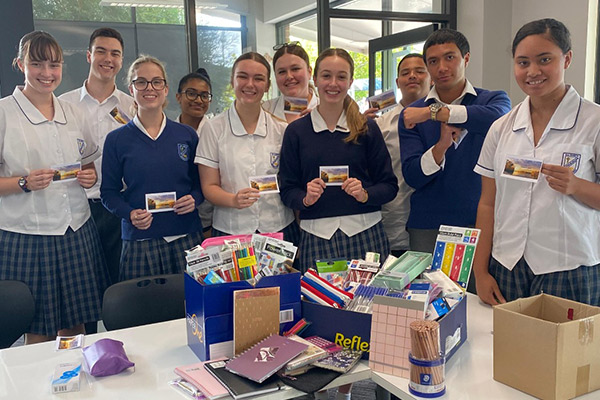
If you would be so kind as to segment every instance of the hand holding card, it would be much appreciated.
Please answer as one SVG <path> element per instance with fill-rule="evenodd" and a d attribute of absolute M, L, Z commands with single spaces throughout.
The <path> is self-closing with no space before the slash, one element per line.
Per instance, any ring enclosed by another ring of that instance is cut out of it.
<path fill-rule="evenodd" d="M 303 204 L 307 207 L 309 207 L 316 203 L 321 196 L 326 186 L 325 182 L 320 178 L 316 178 L 311 181 L 307 183 L 307 192 L 305 197 L 303 200 Z"/>
<path fill-rule="evenodd" d="M 95 168 L 91 167 L 93 168 L 88 168 L 80 170 L 77 174 L 77 179 L 79 183 L 83 188 L 88 189 L 92 187 L 96 183 L 97 179 L 97 174 Z"/>
<path fill-rule="evenodd" d="M 183 215 L 192 212 L 196 209 L 195 200 L 190 194 L 183 196 L 175 201 L 173 208 L 177 215 Z"/>
<path fill-rule="evenodd" d="M 47 188 L 53 180 L 54 170 L 50 169 L 39 169 L 31 171 L 27 177 L 27 189 L 33 191 L 41 190 Z"/>
<path fill-rule="evenodd" d="M 259 192 L 257 189 L 251 187 L 242 189 L 235 194 L 233 201 L 233 207 L 239 209 L 247 208 L 253 205 L 260 197 Z"/>
<path fill-rule="evenodd" d="M 148 229 L 151 225 L 153 218 L 152 214 L 145 210 L 139 209 L 135 209 L 130 212 L 130 220 L 133 226 L 138 229 L 143 230 Z"/>

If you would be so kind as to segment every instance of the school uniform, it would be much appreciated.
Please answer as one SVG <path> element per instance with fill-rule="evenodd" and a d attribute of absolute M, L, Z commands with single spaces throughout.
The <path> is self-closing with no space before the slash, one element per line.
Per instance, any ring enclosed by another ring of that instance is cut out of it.
<path fill-rule="evenodd" d="M 185 251 L 202 241 L 202 227 L 200 219 L 196 212 L 178 215 L 171 211 L 154 213 L 151 226 L 145 230 L 139 230 L 130 222 L 130 212 L 135 209 L 146 209 L 145 194 L 169 192 L 175 192 L 177 199 L 189 194 L 194 198 L 197 207 L 203 200 L 197 168 L 193 162 L 199 137 L 191 127 L 171 121 L 163 115 L 163 122 L 156 138 L 151 138 L 137 117 L 124 126 L 110 133 L 107 137 L 105 143 L 102 169 L 104 178 L 101 187 L 102 202 L 107 209 L 122 219 L 122 231 L 123 247 L 121 259 L 120 280 L 130 279 L 148 275 L 179 273 L 185 269 Z"/>
<path fill-rule="evenodd" d="M 73 105 L 79 114 L 84 116 L 90 125 L 92 135 L 102 151 L 106 136 L 113 130 L 118 128 L 130 120 L 134 102 L 133 98 L 115 87 L 114 91 L 101 103 L 89 94 L 86 87 L 87 80 L 83 86 L 63 94 L 58 99 L 69 102 Z M 106 260 L 112 283 L 118 283 L 119 263 L 121 252 L 121 223 L 120 219 L 105 209 L 101 203 L 100 196 L 101 173 L 102 157 L 98 157 L 94 162 L 98 176 L 98 180 L 94 186 L 86 190 L 91 213 L 99 233 L 103 251 Z"/>
<path fill-rule="evenodd" d="M 276 117 L 284 121 L 287 121 L 286 116 L 284 110 L 284 95 L 279 96 L 274 98 L 263 102 L 262 106 L 264 110 L 270 113 Z M 313 92 L 310 100 L 309 100 L 307 108 L 311 110 L 315 108 L 319 103 L 319 97 Z"/>
<path fill-rule="evenodd" d="M 108 281 L 98 236 L 90 212 L 84 190 L 77 180 L 52 182 L 46 189 L 0 196 L 0 279 L 11 279 L 24 281 L 29 287 L 35 299 L 36 313 L 29 332 L 42 335 L 53 336 L 59 330 L 99 319 L 103 291 Z M 12 95 L 0 100 L 0 177 L 26 176 L 33 170 L 78 162 L 83 166 L 93 162 L 100 156 L 100 150 L 88 131 L 85 122 L 71 105 L 53 97 L 55 114 L 52 121 L 47 120 L 22 92 L 22 87 L 16 87 Z"/>
<path fill-rule="evenodd" d="M 358 144 L 343 142 L 349 133 L 345 112 L 340 117 L 335 130 L 331 133 L 318 111 L 314 109 L 309 116 L 292 122 L 286 130 L 282 147 L 280 174 L 280 192 L 284 205 L 299 211 L 301 235 L 297 265 L 303 271 L 314 266 L 315 259 L 344 257 L 348 259 L 364 257 L 367 251 L 379 252 L 384 259 L 389 253 L 389 244 L 381 223 L 381 206 L 394 198 L 398 190 L 397 181 L 392 168 L 390 157 L 379 129 L 374 121 L 367 120 L 368 130 L 358 138 Z M 349 170 L 349 176 L 359 179 L 368 193 L 367 203 L 361 203 L 343 191 L 340 186 L 328 186 L 315 204 L 307 208 L 303 203 L 307 183 L 320 176 L 320 166 L 347 166 Z"/>
<path fill-rule="evenodd" d="M 596 183 L 600 182 L 600 106 L 582 98 L 573 87 L 569 87 L 536 146 L 534 144 L 529 99 L 527 98 L 510 112 L 492 125 L 483 146 L 478 162 L 474 169 L 478 174 L 494 179 L 496 187 L 494 230 L 490 268 L 507 300 L 536 294 L 542 291 L 600 306 L 600 211 L 588 207 L 572 197 L 551 189 L 542 173 L 535 183 L 507 178 L 503 174 L 508 156 L 539 159 L 546 163 L 571 167 L 577 177 Z"/>
<path fill-rule="evenodd" d="M 195 162 L 219 170 L 222 190 L 234 194 L 244 188 L 250 187 L 249 177 L 254 176 L 278 174 L 281 144 L 286 124 L 273 118 L 270 114 L 261 109 L 255 132 L 251 134 L 247 133 L 233 105 L 230 109 L 207 121 L 201 131 Z M 291 210 L 284 206 L 278 194 L 267 194 L 262 196 L 251 206 L 243 209 L 215 206 L 213 216 L 213 231 L 215 235 L 248 234 L 256 232 L 266 233 L 283 231 L 287 240 L 296 241 L 292 231 L 286 233 L 286 228 L 293 229 L 294 216 Z"/>

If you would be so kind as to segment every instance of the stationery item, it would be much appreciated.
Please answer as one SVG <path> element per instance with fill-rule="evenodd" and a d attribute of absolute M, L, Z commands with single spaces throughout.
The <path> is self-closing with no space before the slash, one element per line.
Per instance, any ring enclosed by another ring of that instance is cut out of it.
<path fill-rule="evenodd" d="M 426 321 L 418 320 L 410 323 L 411 351 L 409 354 L 410 370 L 410 380 L 409 387 L 413 393 L 420 395 L 426 394 L 429 397 L 435 397 L 440 396 L 445 392 L 444 373 L 444 359 L 441 355 L 440 346 L 440 337 L 439 324 L 435 321 Z"/>
<path fill-rule="evenodd" d="M 331 354 L 327 357 L 313 363 L 314 366 L 339 372 L 344 373 L 348 372 L 360 359 L 362 356 L 362 351 L 358 351 L 349 349 L 344 349 L 342 350 Z"/>
<path fill-rule="evenodd" d="M 367 98 L 368 103 L 370 108 L 375 108 L 379 110 L 379 112 L 386 110 L 396 105 L 396 97 L 393 88 L 389 90 L 384 92 L 380 94 L 372 96 Z"/>
<path fill-rule="evenodd" d="M 234 355 L 237 355 L 248 349 L 269 336 L 279 333 L 280 295 L 280 287 L 267 287 L 265 288 L 238 290 L 233 292 L 233 299 L 234 305 L 233 309 L 234 351 Z"/>
<path fill-rule="evenodd" d="M 77 174 L 81 169 L 81 162 L 74 162 L 76 163 L 63 164 L 51 166 L 50 169 L 54 170 L 53 181 L 56 182 L 60 182 L 69 181 L 73 180 L 77 178 Z"/>
<path fill-rule="evenodd" d="M 286 388 L 275 375 L 260 384 L 240 376 L 227 370 L 226 367 L 226 361 L 208 361 L 205 365 L 206 370 L 211 374 L 226 388 L 233 398 L 237 400 L 253 396 L 274 392 Z"/>
<path fill-rule="evenodd" d="M 294 97 L 284 96 L 284 113 L 295 114 L 299 114 L 308 108 L 308 98 L 300 98 Z"/>
<path fill-rule="evenodd" d="M 229 361 L 226 365 L 227 370 L 252 380 L 256 382 L 261 383 L 271 376 L 293 359 L 308 348 L 308 345 L 277 335 L 272 335 L 256 344 L 245 352 Z"/>
<path fill-rule="evenodd" d="M 249 177 L 249 187 L 256 189 L 260 192 L 261 195 L 266 194 L 279 193 L 279 188 L 276 173 L 271 175 L 253 176 Z"/>
<path fill-rule="evenodd" d="M 302 280 L 328 297 L 336 301 L 341 307 L 350 302 L 354 295 L 333 285 L 326 280 L 322 278 L 313 270 L 309 268 L 306 272 L 302 278 Z"/>
<path fill-rule="evenodd" d="M 81 348 L 83 346 L 84 334 L 80 334 L 75 336 L 56 336 L 56 346 L 55 350 L 68 350 L 77 348 Z"/>
<path fill-rule="evenodd" d="M 370 262 L 362 260 L 352 260 L 350 263 L 344 286 L 347 286 L 349 282 L 355 282 L 367 285 L 369 285 L 374 276 L 379 272 L 380 262 Z"/>
<path fill-rule="evenodd" d="M 200 390 L 204 396 L 210 400 L 214 400 L 228 395 L 229 393 L 225 387 L 211 374 L 206 370 L 205 365 L 209 362 L 223 361 L 227 358 L 221 358 L 206 362 L 202 362 L 175 368 L 174 372 L 180 376 Z"/>
<path fill-rule="evenodd" d="M 341 166 L 319 166 L 319 175 L 321 179 L 325 182 L 326 186 L 340 186 L 348 179 L 349 175 L 349 168 L 346 164 Z"/>
<path fill-rule="evenodd" d="M 510 155 L 507 155 L 505 162 L 504 170 L 502 172 L 502 177 L 531 182 L 537 182 L 539 178 L 543 164 L 543 160 Z"/>
<path fill-rule="evenodd" d="M 146 210 L 151 213 L 172 211 L 175 209 L 173 207 L 176 201 L 176 192 L 164 192 L 162 193 L 149 193 L 145 194 L 145 198 Z"/>
<path fill-rule="evenodd" d="M 336 283 L 339 282 L 340 287 L 343 283 L 343 281 L 347 274 L 348 267 L 346 259 L 342 258 L 336 258 L 334 259 L 328 259 L 316 260 L 315 263 L 319 276 L 336 286 Z"/>
<path fill-rule="evenodd" d="M 283 332 L 283 336 L 289 337 L 287 336 L 297 335 L 310 325 L 311 323 L 305 320 L 307 319 L 303 318 L 302 318 L 287 331 Z"/>
<path fill-rule="evenodd" d="M 439 229 L 439 233 L 437 237 L 433 258 L 431 262 L 431 271 L 440 270 L 456 283 L 465 291 L 470 277 L 474 256 L 480 233 L 480 229 L 458 227 L 441 225 Z"/>
<path fill-rule="evenodd" d="M 329 353 L 323 349 L 300 337 L 296 335 L 289 336 L 289 338 L 300 343 L 304 344 L 308 346 L 306 350 L 302 353 L 286 364 L 285 369 L 286 374 L 289 372 L 294 371 L 311 363 L 319 360 L 323 358 L 328 356 Z"/>
<path fill-rule="evenodd" d="M 208 398 L 193 384 L 180 377 L 175 379 L 168 382 L 173 388 L 183 394 L 187 397 L 193 400 L 203 400 Z"/>
<path fill-rule="evenodd" d="M 58 365 L 55 369 L 52 381 L 52 393 L 56 394 L 76 391 L 80 391 L 80 385 L 81 363 L 64 363 Z"/>
<path fill-rule="evenodd" d="M 332 342 L 319 336 L 311 336 L 305 339 L 307 340 L 307 341 L 327 351 L 327 353 L 331 354 L 342 350 L 344 348 L 343 347 Z"/>
<path fill-rule="evenodd" d="M 416 320 L 410 323 L 411 351 L 413 357 L 422 360 L 434 360 L 440 358 L 440 344 L 439 323 L 435 321 Z"/>
<path fill-rule="evenodd" d="M 135 366 L 135 363 L 131 362 L 128 358 L 123 347 L 123 343 L 116 340 L 106 338 L 99 340 L 92 345 L 84 348 L 83 353 L 84 364 L 88 373 L 93 376 L 99 377 L 117 374 L 128 368 Z"/>

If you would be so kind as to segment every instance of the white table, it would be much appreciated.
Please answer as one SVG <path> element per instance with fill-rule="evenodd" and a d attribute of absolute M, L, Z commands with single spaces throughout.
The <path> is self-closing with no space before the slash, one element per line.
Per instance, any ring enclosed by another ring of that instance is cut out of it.
<path fill-rule="evenodd" d="M 123 341 L 128 358 L 135 363 L 135 371 L 128 371 L 109 377 L 97 378 L 86 376 L 82 378 L 80 391 L 55 395 L 51 394 L 51 381 L 55 366 L 61 363 L 82 361 L 81 350 L 54 351 L 54 342 L 19 347 L 0 350 L 0 400 L 82 399 L 139 400 L 158 399 L 183 399 L 182 395 L 169 386 L 167 382 L 177 376 L 173 373 L 174 367 L 199 362 L 196 356 L 187 345 L 185 318 L 151 325 L 96 334 L 87 336 L 84 343 L 87 346 L 102 338 L 108 338 Z M 332 382 L 327 388 L 370 378 L 372 373 L 365 362 L 361 362 L 347 374 L 341 376 Z M 283 400 L 303 395 L 304 393 L 291 388 L 263 396 L 260 400 Z"/>
<path fill-rule="evenodd" d="M 446 394 L 438 399 L 447 400 L 485 400 L 506 399 L 514 400 L 525 399 L 534 399 L 534 397 L 493 380 L 493 311 L 491 307 L 481 302 L 477 296 L 469 294 L 467 306 L 467 322 L 468 336 L 467 340 L 446 365 Z M 424 398 L 413 396 L 408 389 L 408 379 L 401 378 L 378 372 L 372 372 L 371 379 L 381 387 L 403 400 L 419 400 Z M 600 399 L 600 390 L 577 398 L 583 400 Z"/>

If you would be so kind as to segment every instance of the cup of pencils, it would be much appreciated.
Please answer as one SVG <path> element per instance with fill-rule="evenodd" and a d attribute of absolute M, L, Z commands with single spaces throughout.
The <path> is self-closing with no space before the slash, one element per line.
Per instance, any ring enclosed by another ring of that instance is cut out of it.
<path fill-rule="evenodd" d="M 414 395 L 431 398 L 442 396 L 445 392 L 445 360 L 440 351 L 440 343 L 439 324 L 435 321 L 417 320 L 410 323 L 411 345 L 411 351 L 409 355 L 410 370 L 409 391 Z"/>

